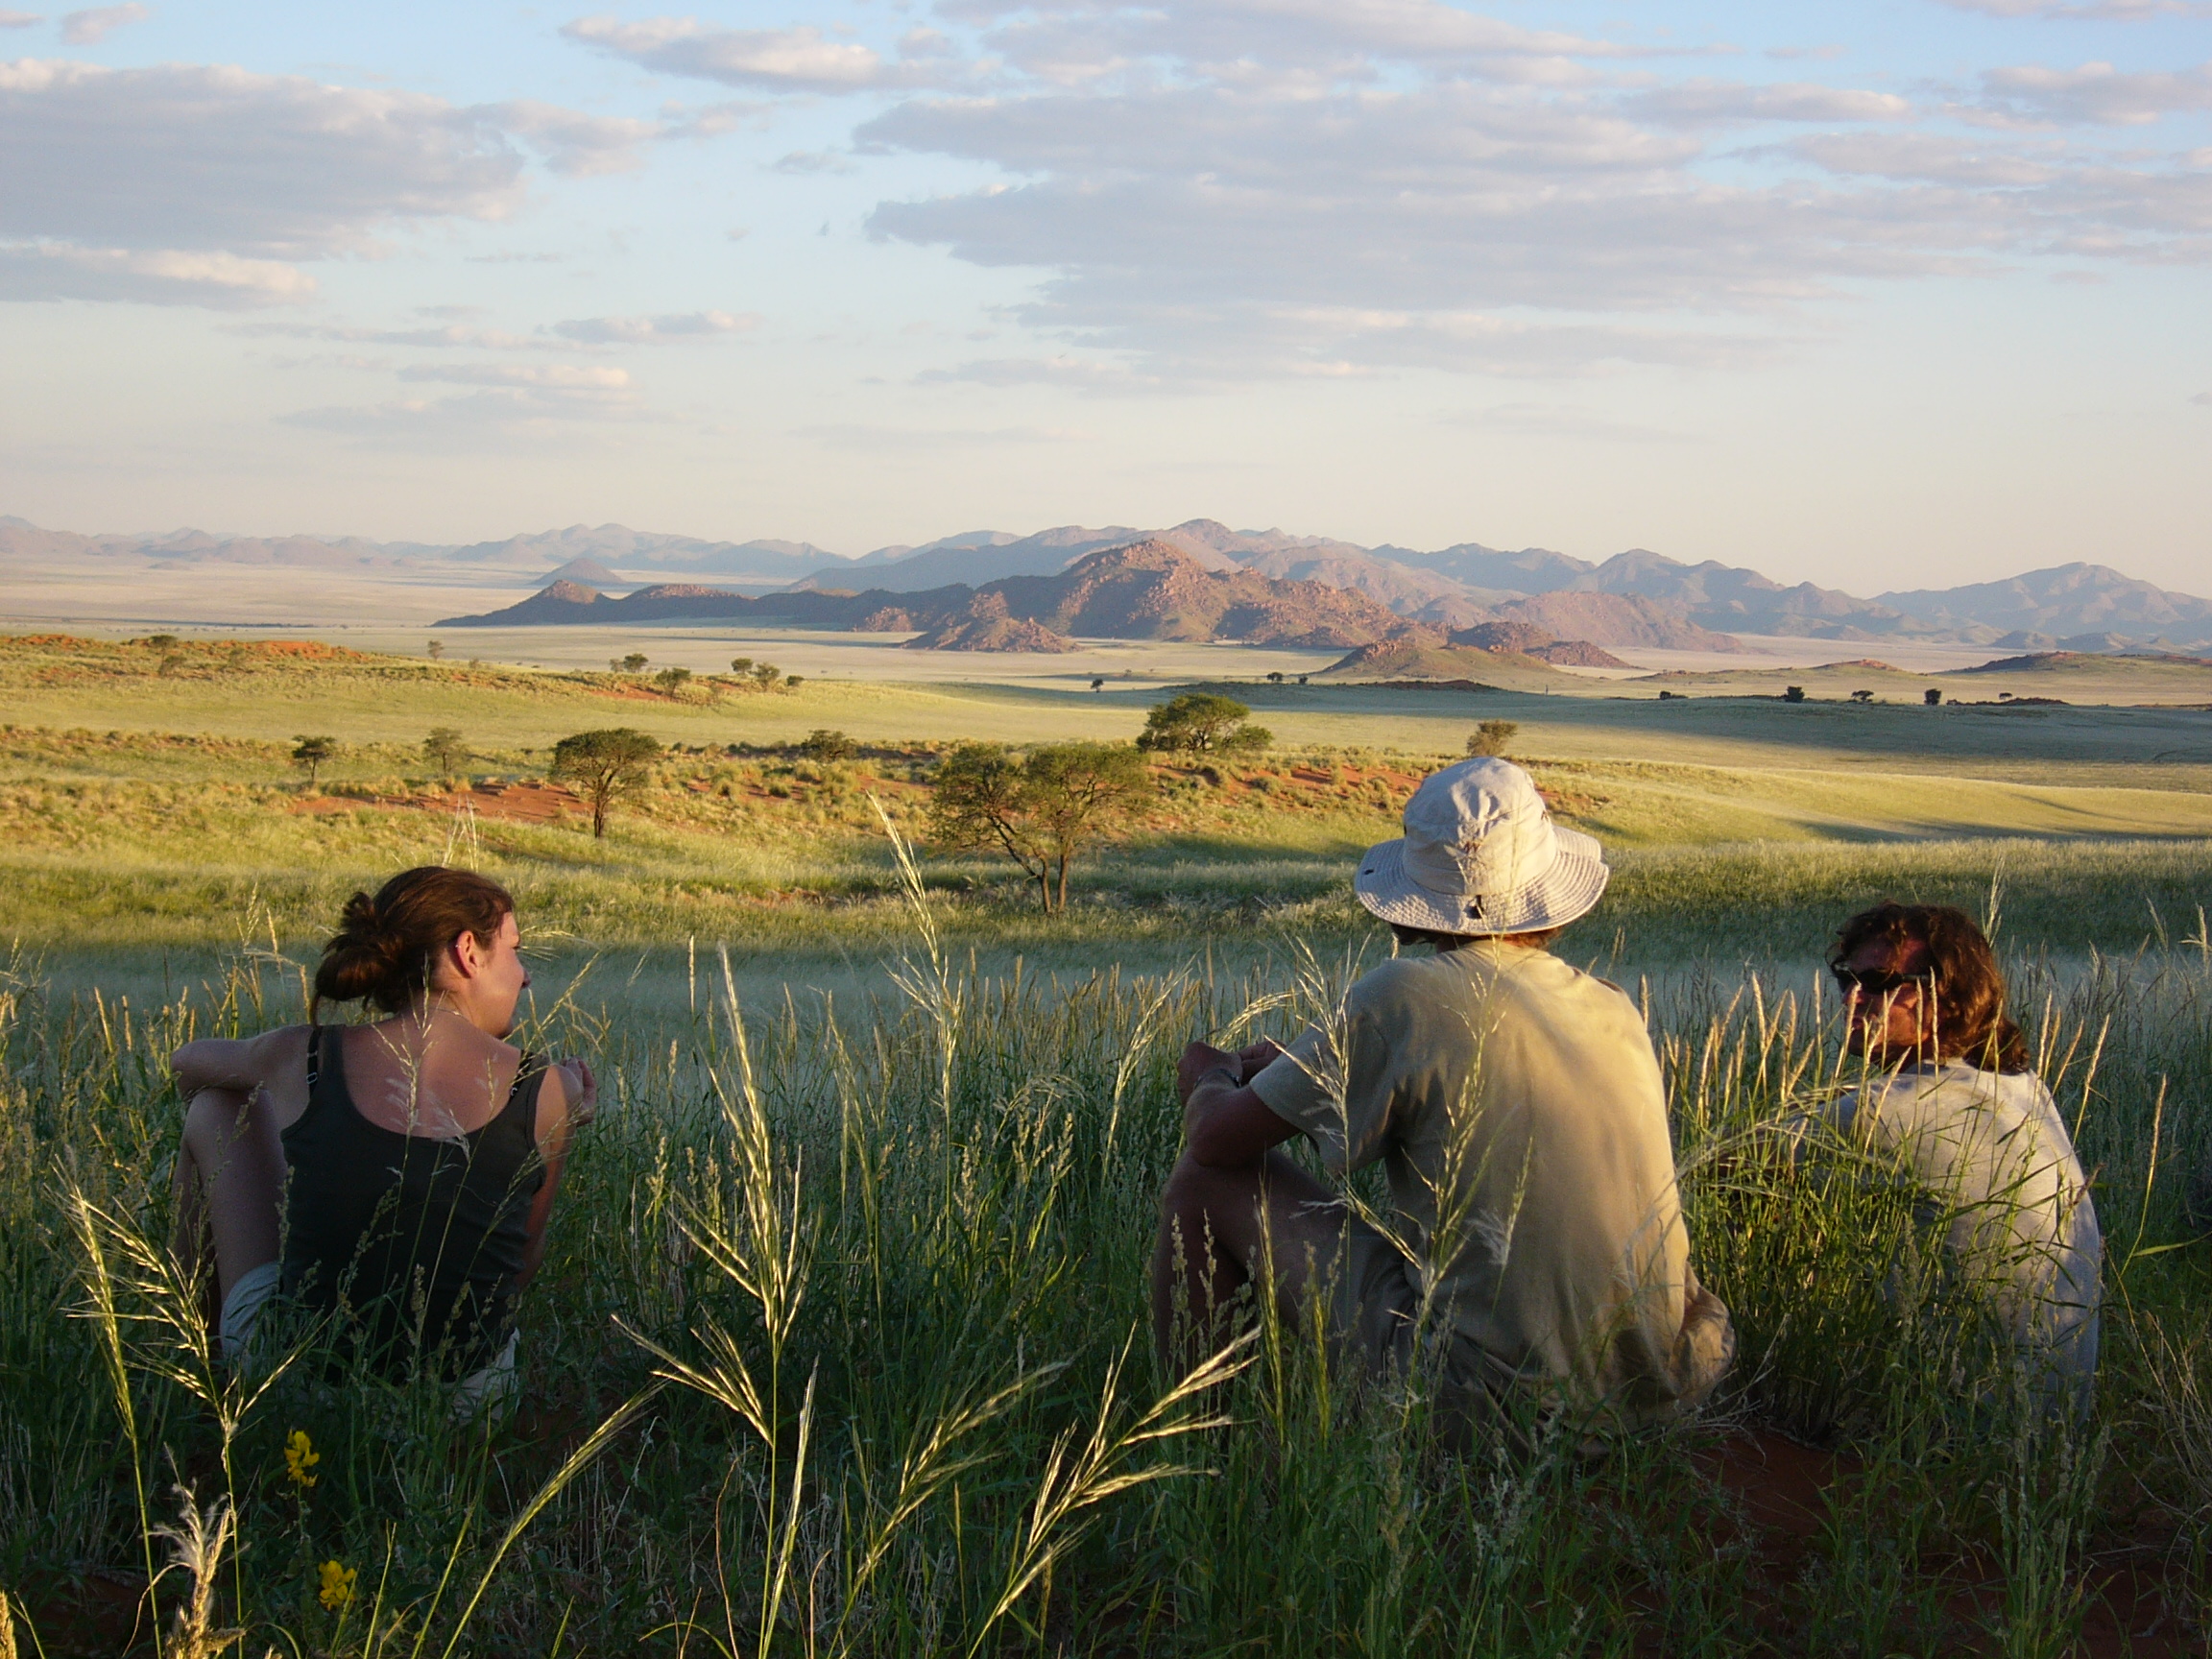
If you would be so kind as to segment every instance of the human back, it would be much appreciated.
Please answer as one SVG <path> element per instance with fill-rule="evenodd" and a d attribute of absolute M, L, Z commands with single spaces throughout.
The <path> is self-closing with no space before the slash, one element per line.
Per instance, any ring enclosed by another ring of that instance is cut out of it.
<path fill-rule="evenodd" d="M 1516 1389 L 1640 1421 L 1703 1398 L 1725 1369 L 1730 1348 L 1727 1318 L 1691 1275 L 1660 1076 L 1641 1016 L 1623 993 L 1538 948 L 1502 939 L 1473 939 L 1428 957 L 1399 956 L 1364 977 L 1345 998 L 1340 1105 L 1315 1074 L 1316 1050 L 1331 1041 L 1316 1028 L 1291 1046 L 1288 1059 L 1253 1079 L 1255 1092 L 1288 1120 L 1309 1128 L 1333 1172 L 1345 1173 L 1381 1159 L 1388 1174 L 1394 1209 L 1415 1236 L 1403 1241 L 1432 1265 L 1433 1323 L 1454 1337 L 1447 1364 L 1491 1394 Z"/>
<path fill-rule="evenodd" d="M 511 1358 L 514 1300 L 542 1261 L 548 1214 L 572 1137 L 596 1104 L 590 1070 L 583 1061 L 533 1066 L 508 1039 L 527 982 L 512 899 L 493 881 L 473 873 L 431 866 L 401 873 L 373 895 L 354 894 L 318 966 L 310 1022 L 247 1041 L 190 1044 L 172 1063 L 193 1102 L 184 1142 L 215 1229 L 226 1347 L 243 1347 L 262 1303 L 279 1288 L 329 1324 L 337 1345 L 384 1372 L 428 1363 L 451 1377 Z M 365 1002 L 382 1018 L 345 1027 L 321 1023 L 325 1002 Z"/>
<path fill-rule="evenodd" d="M 1919 1190 L 1926 1212 L 1941 1226 L 1952 1299 L 1986 1319 L 2040 1393 L 2085 1405 L 2098 1358 L 2103 1238 L 2090 1187 L 2057 1106 L 2034 1069 L 2026 1040 L 2007 1011 L 2007 988 L 1993 950 L 1970 917 L 1951 906 L 1884 902 L 1844 923 L 1831 966 L 1844 994 L 1848 1050 L 1864 1066 L 1860 1086 L 1840 1094 L 1825 1110 L 1837 1128 Z"/>

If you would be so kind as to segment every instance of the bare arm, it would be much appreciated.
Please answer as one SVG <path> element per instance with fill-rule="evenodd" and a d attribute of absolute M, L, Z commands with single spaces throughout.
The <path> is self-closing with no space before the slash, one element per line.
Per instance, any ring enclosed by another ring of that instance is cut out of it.
<path fill-rule="evenodd" d="M 1231 1053 L 1195 1041 L 1188 1046 L 1178 1065 L 1178 1087 L 1184 1105 L 1186 1149 L 1196 1164 L 1209 1168 L 1237 1167 L 1256 1163 L 1266 1150 L 1297 1133 L 1296 1127 L 1279 1117 L 1249 1087 L 1249 1078 L 1279 1051 L 1272 1043 L 1257 1044 L 1239 1053 Z"/>
<path fill-rule="evenodd" d="M 286 1026 L 248 1039 L 201 1039 L 183 1046 L 173 1054 L 169 1063 L 178 1091 L 188 1100 L 206 1089 L 227 1090 L 250 1096 L 261 1089 L 276 1089 L 286 1094 L 304 1092 L 305 1026 Z M 287 1086 L 298 1082 L 297 1092 Z"/>
<path fill-rule="evenodd" d="M 557 1064 L 549 1070 L 538 1095 L 537 1141 L 545 1165 L 545 1177 L 532 1204 L 527 1222 L 527 1239 L 523 1265 L 516 1280 L 516 1289 L 522 1289 L 534 1279 L 544 1259 L 549 1239 L 549 1222 L 567 1157 L 578 1132 L 595 1117 L 597 1098 L 595 1079 L 588 1063 L 578 1058 Z"/>

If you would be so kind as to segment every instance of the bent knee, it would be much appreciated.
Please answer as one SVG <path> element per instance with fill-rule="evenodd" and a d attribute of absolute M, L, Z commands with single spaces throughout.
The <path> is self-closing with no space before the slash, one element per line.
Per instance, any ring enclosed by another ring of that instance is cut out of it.
<path fill-rule="evenodd" d="M 1248 1213 L 1262 1201 L 1262 1182 L 1257 1165 L 1221 1169 L 1198 1163 L 1187 1148 L 1179 1157 L 1161 1193 L 1161 1209 L 1164 1216 L 1194 1218 L 1226 1213 L 1240 1214 Z"/>
<path fill-rule="evenodd" d="M 183 1129 L 183 1141 L 186 1150 L 203 1163 L 220 1151 L 229 1149 L 246 1133 L 252 1095 L 240 1090 L 209 1087 L 194 1093 L 187 1105 Z"/>

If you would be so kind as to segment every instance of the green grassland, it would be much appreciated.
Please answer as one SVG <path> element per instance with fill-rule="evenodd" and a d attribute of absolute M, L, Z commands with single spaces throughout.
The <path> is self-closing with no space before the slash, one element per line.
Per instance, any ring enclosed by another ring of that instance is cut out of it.
<path fill-rule="evenodd" d="M 1157 766 L 1160 799 L 1081 868 L 1069 914 L 1046 918 L 1009 865 L 923 846 L 909 887 L 877 811 L 920 836 L 935 755 L 957 740 L 1128 739 L 1164 689 L 827 682 L 771 692 L 215 642 L 176 649 L 49 640 L 0 645 L 0 1579 L 47 1654 L 155 1652 L 148 1589 L 183 1485 L 234 1499 L 243 1546 L 200 1575 L 253 1653 L 1585 1654 L 2200 1652 L 2212 1618 L 2212 1251 L 2181 1223 L 2185 1183 L 2212 1152 L 2212 714 L 2176 707 L 1923 707 L 1798 673 L 1816 702 L 1585 681 L 1562 693 L 1231 685 L 1277 737 L 1264 756 Z M 1557 1440 L 1448 1452 L 1423 1434 L 1420 1396 L 1357 1401 L 1299 1333 L 1263 1320 L 1255 1364 L 1214 1392 L 1166 1406 L 1141 1333 L 1151 1205 L 1179 1134 L 1169 1067 L 1186 1037 L 1286 1028 L 1385 943 L 1348 896 L 1351 862 L 1479 719 L 1501 719 L 1561 816 L 1605 840 L 1616 873 L 1603 904 L 1557 947 L 1644 999 L 1667 1075 L 1698 1271 L 1735 1310 L 1741 1354 L 1723 1396 L 1701 1421 L 1586 1457 Z M 597 1056 L 609 1105 L 579 1154 L 524 1329 L 531 1401 L 491 1432 L 457 1431 L 433 1388 L 332 1387 L 304 1367 L 252 1402 L 203 1361 L 188 1299 L 158 1269 L 179 1113 L 158 1062 L 187 1031 L 249 1030 L 301 1016 L 302 972 L 344 895 L 405 864 L 447 856 L 487 868 L 517 893 L 532 967 L 530 1043 Z M 1842 1081 L 1822 964 L 1837 921 L 1879 896 L 1956 902 L 1987 918 L 2084 1159 L 2110 1243 L 2104 1366 L 2094 1423 L 2062 1433 L 1974 1382 L 1984 1363 L 1895 1286 L 1929 1234 L 1906 1198 L 1814 1177 L 1775 1151 L 1773 1125 Z M 619 723 L 675 746 L 600 842 L 578 817 L 518 818 L 426 771 L 423 733 L 460 727 L 478 781 L 536 780 L 561 735 Z M 592 1457 L 589 1432 L 667 1370 L 655 1348 L 730 1384 L 721 1399 L 667 1384 Z M 850 733 L 862 752 L 824 763 L 781 749 L 819 726 Z M 302 731 L 341 741 L 312 792 L 287 757 Z M 287 1481 L 280 1443 L 301 1429 L 325 1457 L 313 1489 Z M 363 1597 L 341 1614 L 316 1599 L 322 1562 L 355 1568 Z M 1767 1490 L 1799 1464 L 1818 1474 L 1791 1519 Z M 195 1578 L 173 1571 L 153 1594 L 165 1628 Z M 734 1408 L 737 1361 L 761 1390 L 757 1424 Z"/>

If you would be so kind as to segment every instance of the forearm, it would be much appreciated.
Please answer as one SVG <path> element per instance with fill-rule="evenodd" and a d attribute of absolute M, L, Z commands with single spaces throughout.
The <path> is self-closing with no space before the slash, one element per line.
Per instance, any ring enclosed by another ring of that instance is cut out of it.
<path fill-rule="evenodd" d="M 187 1100 L 204 1090 L 219 1089 L 250 1094 L 260 1085 L 258 1071 L 252 1064 L 251 1044 L 240 1040 L 204 1039 L 185 1045 L 174 1053 L 169 1064 L 178 1090 Z"/>

